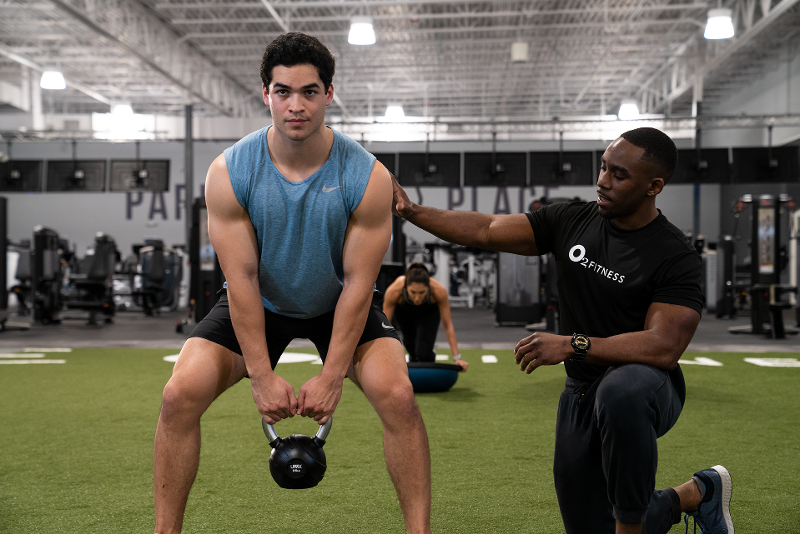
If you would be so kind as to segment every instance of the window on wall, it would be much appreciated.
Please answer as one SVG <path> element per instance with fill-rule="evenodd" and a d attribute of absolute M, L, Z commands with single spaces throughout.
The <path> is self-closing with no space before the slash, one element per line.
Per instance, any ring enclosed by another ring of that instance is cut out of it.
<path fill-rule="evenodd" d="M 167 191 L 169 187 L 169 160 L 111 160 L 110 191 Z"/>

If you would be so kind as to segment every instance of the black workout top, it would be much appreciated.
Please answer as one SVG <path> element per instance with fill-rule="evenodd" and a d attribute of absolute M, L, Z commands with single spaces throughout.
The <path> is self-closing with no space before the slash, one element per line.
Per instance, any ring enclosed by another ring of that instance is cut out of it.
<path fill-rule="evenodd" d="M 551 205 L 527 214 L 534 233 L 538 251 L 542 254 L 552 252 L 556 259 L 559 302 L 559 334 L 583 333 L 589 336 L 608 337 L 624 333 L 643 330 L 647 311 L 651 303 L 656 302 L 686 306 L 702 313 L 705 299 L 701 290 L 702 260 L 683 233 L 661 214 L 645 227 L 634 230 L 622 230 L 600 215 L 595 202 L 571 202 Z M 566 360 L 565 365 L 568 376 L 581 380 L 594 380 L 607 370 L 604 366 Z"/>

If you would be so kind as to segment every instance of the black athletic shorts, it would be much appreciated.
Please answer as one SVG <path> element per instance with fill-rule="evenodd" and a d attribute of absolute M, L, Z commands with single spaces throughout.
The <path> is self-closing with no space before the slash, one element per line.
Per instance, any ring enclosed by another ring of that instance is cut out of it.
<path fill-rule="evenodd" d="M 273 370 L 281 355 L 292 340 L 300 338 L 308 339 L 314 343 L 323 361 L 326 357 L 332 334 L 334 311 L 310 319 L 300 319 L 283 316 L 264 309 L 265 325 L 265 334 L 271 363 Z M 217 303 L 195 328 L 189 337 L 199 337 L 216 343 L 240 355 L 242 352 L 234 332 L 230 315 L 227 293 L 224 288 Z M 383 295 L 376 291 L 373 296 L 365 327 L 358 343 L 359 346 L 374 339 L 390 337 L 399 340 L 399 335 L 382 311 Z"/>

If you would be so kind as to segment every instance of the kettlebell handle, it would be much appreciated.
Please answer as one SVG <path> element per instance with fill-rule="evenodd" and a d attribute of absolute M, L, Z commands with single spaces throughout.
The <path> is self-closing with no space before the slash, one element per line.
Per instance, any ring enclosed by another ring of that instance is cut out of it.
<path fill-rule="evenodd" d="M 262 427 L 265 434 L 268 437 L 270 445 L 274 448 L 274 444 L 278 442 L 280 438 L 274 429 L 273 425 L 268 423 L 262 418 Z M 325 424 L 321 425 L 314 438 L 324 443 L 331 429 L 332 423 L 332 416 L 330 416 Z"/>

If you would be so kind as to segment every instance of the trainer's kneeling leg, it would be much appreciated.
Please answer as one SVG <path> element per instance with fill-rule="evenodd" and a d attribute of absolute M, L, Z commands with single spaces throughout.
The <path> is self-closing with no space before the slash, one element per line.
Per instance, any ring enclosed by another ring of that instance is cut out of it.
<path fill-rule="evenodd" d="M 646 365 L 630 364 L 611 368 L 602 378 L 597 390 L 595 416 L 601 439 L 602 464 L 608 483 L 608 493 L 613 509 L 614 518 L 621 523 L 635 524 L 644 522 L 654 489 L 658 458 L 657 449 L 657 438 L 666 433 L 676 422 L 681 410 L 680 400 L 667 372 Z"/>

